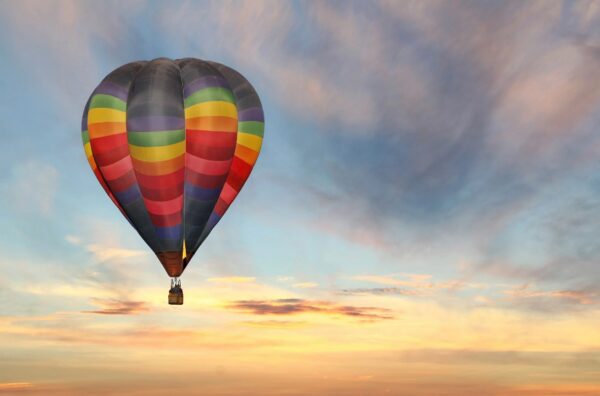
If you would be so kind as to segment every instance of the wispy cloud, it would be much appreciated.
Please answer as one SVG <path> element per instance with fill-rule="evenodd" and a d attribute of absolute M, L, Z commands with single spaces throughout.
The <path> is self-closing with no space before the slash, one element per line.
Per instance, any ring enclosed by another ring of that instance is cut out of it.
<path fill-rule="evenodd" d="M 79 245 L 81 242 L 81 238 L 74 235 L 70 235 L 70 234 L 65 236 L 65 240 L 69 243 L 73 245 Z"/>
<path fill-rule="evenodd" d="M 467 288 L 481 288 L 485 285 L 469 283 L 461 280 L 454 280 L 436 281 L 432 280 L 432 275 L 426 274 L 406 274 L 401 278 L 391 275 L 357 275 L 352 277 L 353 280 L 381 284 L 385 285 L 402 286 L 406 287 L 405 293 L 411 292 L 415 294 L 440 290 L 458 291 Z"/>
<path fill-rule="evenodd" d="M 346 295 L 396 295 L 411 296 L 418 295 L 419 292 L 405 288 L 393 287 L 386 287 L 382 288 L 356 288 L 342 289 L 338 291 L 339 294 Z"/>
<path fill-rule="evenodd" d="M 355 89 L 336 78 L 335 72 L 327 67 L 326 59 L 321 58 L 328 52 L 321 52 L 319 57 L 308 58 L 292 48 L 288 39 L 293 37 L 295 30 L 300 27 L 295 19 L 294 7 L 287 3 L 263 1 L 251 3 L 231 3 L 227 6 L 214 9 L 216 17 L 207 22 L 216 37 L 228 37 L 231 41 L 236 43 L 235 50 L 224 54 L 250 73 L 259 76 L 262 81 L 275 81 L 273 94 L 286 103 L 288 108 L 298 116 L 310 115 L 319 119 L 339 123 L 353 130 L 363 131 L 377 116 L 377 109 L 373 102 L 371 93 L 367 90 Z M 170 7 L 164 10 L 164 28 L 174 36 L 182 29 L 197 27 L 191 21 L 202 18 L 208 10 L 196 7 L 193 3 L 184 3 L 177 7 Z M 316 18 L 309 23 L 316 24 L 315 31 L 328 28 L 329 24 L 325 23 L 325 19 Z M 318 16 L 326 10 L 316 4 L 309 6 L 311 16 Z M 253 60 L 258 56 L 268 60 L 269 69 L 258 67 Z M 182 20 L 184 25 L 176 26 L 165 22 L 171 20 Z M 368 66 L 371 62 L 364 58 L 360 62 L 360 66 Z M 332 45 L 336 45 L 335 36 L 327 40 Z M 216 48 L 212 50 L 218 53 L 222 49 Z M 346 75 L 350 70 L 343 68 Z M 340 55 L 332 57 L 332 62 Z M 361 34 L 360 38 L 369 37 Z"/>
<path fill-rule="evenodd" d="M 227 307 L 231 309 L 246 313 L 258 315 L 294 315 L 311 313 L 314 314 L 340 316 L 344 316 L 367 320 L 376 320 L 393 319 L 392 312 L 388 309 L 382 308 L 339 305 L 335 303 L 324 301 L 313 301 L 301 299 L 289 298 L 291 299 L 262 300 L 242 300 L 229 303 Z"/>
<path fill-rule="evenodd" d="M 87 313 L 107 315 L 135 315 L 150 311 L 149 305 L 143 301 L 125 301 L 113 299 L 105 299 L 93 298 L 91 300 L 92 304 L 97 306 L 100 308 L 96 310 L 81 311 Z"/>
<path fill-rule="evenodd" d="M 303 321 L 297 321 L 275 320 L 262 320 L 260 321 L 246 321 L 240 322 L 244 325 L 253 327 L 266 328 L 281 328 L 298 327 L 302 326 L 307 323 Z"/>
<path fill-rule="evenodd" d="M 566 312 L 586 308 L 593 309 L 599 307 L 598 290 L 593 289 L 571 290 L 566 289 L 558 290 L 543 290 L 537 289 L 528 284 L 525 284 L 502 291 L 507 296 L 510 307 L 544 312 Z"/>
<path fill-rule="evenodd" d="M 20 390 L 32 388 L 34 386 L 32 383 L 26 382 L 3 382 L 5 383 L 0 383 L 0 391 L 4 393 L 4 392 L 13 391 L 17 392 Z"/>
<path fill-rule="evenodd" d="M 62 113 L 79 118 L 79 112 L 71 112 L 75 108 L 80 108 L 93 88 L 94 80 L 108 72 L 102 68 L 98 56 L 109 57 L 114 61 L 121 56 L 114 43 L 120 43 L 119 47 L 126 48 L 129 42 L 120 40 L 131 33 L 125 21 L 126 17 L 124 13 L 113 14 L 110 9 L 71 1 L 62 1 L 53 5 L 42 2 L 25 1 L 2 7 L 3 21 L 13 34 L 19 37 L 19 43 L 40 49 L 34 53 L 26 51 L 14 51 L 14 63 L 26 68 L 29 77 L 35 85 L 52 92 L 53 104 L 58 107 Z M 70 71 L 55 78 L 48 78 L 47 69 Z M 126 14 L 135 14 L 141 10 L 139 2 L 132 2 Z M 91 26 L 84 22 L 93 16 L 100 17 L 105 22 Z M 69 45 L 64 45 L 65 37 L 69 37 Z M 122 58 L 121 64 L 131 60 Z M 53 25 L 47 24 L 48 20 L 54 21 Z M 72 132 L 65 130 L 65 135 Z"/>
<path fill-rule="evenodd" d="M 300 282 L 292 284 L 292 287 L 297 288 L 304 289 L 308 289 L 315 288 L 319 286 L 319 284 L 315 282 Z"/>
<path fill-rule="evenodd" d="M 208 281 L 213 283 L 230 284 L 248 283 L 252 283 L 256 281 L 255 277 L 232 276 L 227 276 L 229 277 L 214 277 L 206 279 L 208 280 Z"/>
<path fill-rule="evenodd" d="M 125 259 L 147 255 L 148 253 L 147 251 L 131 249 L 116 247 L 107 246 L 98 244 L 90 244 L 85 247 L 97 260 L 102 261 Z"/>

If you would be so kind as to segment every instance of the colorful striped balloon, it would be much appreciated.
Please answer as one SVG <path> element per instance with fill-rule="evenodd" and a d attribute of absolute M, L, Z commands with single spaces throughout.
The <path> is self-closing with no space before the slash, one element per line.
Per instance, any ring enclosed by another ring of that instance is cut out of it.
<path fill-rule="evenodd" d="M 264 128 L 264 116 L 259 97 L 252 86 L 241 74 L 226 66 L 217 63 L 190 58 L 175 60 L 160 58 L 148 62 L 142 61 L 127 64 L 111 72 L 93 92 L 85 107 L 82 122 L 82 137 L 86 155 L 93 172 L 110 198 L 158 257 L 170 277 L 179 277 L 194 254 L 231 205 L 251 173 L 261 148 Z"/>

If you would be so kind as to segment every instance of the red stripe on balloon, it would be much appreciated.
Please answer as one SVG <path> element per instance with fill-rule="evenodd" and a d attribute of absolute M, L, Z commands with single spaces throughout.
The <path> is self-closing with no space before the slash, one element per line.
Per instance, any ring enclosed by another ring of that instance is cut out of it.
<path fill-rule="evenodd" d="M 126 133 L 120 133 L 122 134 L 112 135 L 96 138 L 92 138 L 90 141 L 93 152 L 95 156 L 98 153 L 103 153 L 114 149 L 124 145 L 128 145 L 128 141 Z"/>
<path fill-rule="evenodd" d="M 229 205 L 220 198 L 219 198 L 213 210 L 214 212 L 220 216 L 223 216 Z"/>
<path fill-rule="evenodd" d="M 235 152 L 236 140 L 236 133 L 230 133 L 203 131 L 186 130 L 186 152 L 208 160 L 227 160 L 232 158 Z"/>
<path fill-rule="evenodd" d="M 98 166 L 107 166 L 116 162 L 126 157 L 129 157 L 129 149 L 128 145 L 125 145 L 103 153 L 99 153 L 93 152 L 94 158 Z"/>
<path fill-rule="evenodd" d="M 126 190 L 133 185 L 136 181 L 136 176 L 133 169 L 122 176 L 116 179 L 112 180 L 106 180 L 108 186 L 113 193 L 118 193 Z"/>
<path fill-rule="evenodd" d="M 159 188 L 157 189 L 145 187 L 140 185 L 140 190 L 144 198 L 155 201 L 169 201 L 174 199 L 178 197 L 182 193 L 183 189 L 183 182 L 172 188 L 167 189 L 163 189 Z"/>
<path fill-rule="evenodd" d="M 193 144 L 197 144 L 202 146 L 221 147 L 234 147 L 235 149 L 236 144 L 237 134 L 235 133 L 213 132 L 215 131 L 202 130 L 186 129 L 186 144 L 192 143 Z"/>
<path fill-rule="evenodd" d="M 230 205 L 238 193 L 238 191 L 234 189 L 227 183 L 226 183 L 223 188 L 221 192 L 220 197 L 228 205 Z"/>
<path fill-rule="evenodd" d="M 164 227 L 169 227 L 179 225 L 182 221 L 182 217 L 181 212 L 174 213 L 169 215 L 156 215 L 150 212 L 149 213 L 152 222 L 155 226 Z"/>
<path fill-rule="evenodd" d="M 244 184 L 252 170 L 252 166 L 237 157 L 234 157 L 229 174 L 227 181 L 227 183 L 231 185 L 231 187 L 238 191 L 242 188 Z"/>
<path fill-rule="evenodd" d="M 158 175 L 154 176 L 137 173 L 137 180 L 140 186 L 141 186 L 153 189 L 159 189 L 172 188 L 179 185 L 183 182 L 185 169 L 183 168 L 174 172 L 163 175 Z M 181 195 L 182 191 L 179 192 Z"/>
<path fill-rule="evenodd" d="M 221 188 L 227 178 L 227 174 L 214 176 L 197 173 L 190 169 L 186 169 L 185 182 L 204 189 L 210 189 Z"/>
<path fill-rule="evenodd" d="M 153 214 L 158 215 L 167 215 L 175 213 L 181 210 L 183 206 L 183 193 L 182 195 L 172 200 L 166 201 L 153 201 L 148 199 L 144 199 L 145 205 L 147 210 Z"/>
<path fill-rule="evenodd" d="M 129 157 L 125 157 L 109 165 L 104 166 L 102 169 L 102 173 L 105 179 L 109 180 L 113 180 L 118 178 L 122 176 L 129 171 L 133 169 L 131 161 Z"/>
<path fill-rule="evenodd" d="M 231 160 L 227 160 L 219 161 L 209 160 L 202 158 L 196 156 L 188 152 L 185 159 L 186 168 L 190 169 L 198 173 L 213 176 L 226 174 L 229 170 L 231 164 Z"/>

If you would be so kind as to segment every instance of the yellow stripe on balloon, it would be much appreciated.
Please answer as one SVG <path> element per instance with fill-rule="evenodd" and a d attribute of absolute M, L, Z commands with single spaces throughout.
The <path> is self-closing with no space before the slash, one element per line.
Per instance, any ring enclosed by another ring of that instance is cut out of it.
<path fill-rule="evenodd" d="M 88 124 L 106 122 L 126 122 L 126 112 L 114 109 L 104 108 L 94 108 L 89 110 L 88 115 Z"/>
<path fill-rule="evenodd" d="M 96 170 L 97 166 L 94 158 L 93 155 L 91 147 L 91 145 L 89 142 L 84 144 L 84 150 L 88 161 L 90 165 L 93 170 Z"/>
<path fill-rule="evenodd" d="M 92 157 L 93 157 L 92 148 L 91 150 L 91 145 L 89 142 L 84 144 L 84 150 L 87 158 Z"/>
<path fill-rule="evenodd" d="M 262 137 L 251 134 L 246 133 L 238 132 L 237 137 L 237 144 L 244 146 L 250 149 L 259 152 L 262 144 Z"/>
<path fill-rule="evenodd" d="M 174 144 L 154 147 L 145 147 L 133 145 L 129 145 L 131 157 L 142 161 L 151 162 L 163 161 L 175 158 L 182 155 L 185 151 L 185 140 Z"/>
<path fill-rule="evenodd" d="M 209 116 L 221 116 L 235 118 L 237 119 L 237 109 L 235 105 L 231 103 L 222 101 L 212 101 L 208 102 L 204 102 L 196 104 L 185 109 L 185 118 L 191 118 Z"/>

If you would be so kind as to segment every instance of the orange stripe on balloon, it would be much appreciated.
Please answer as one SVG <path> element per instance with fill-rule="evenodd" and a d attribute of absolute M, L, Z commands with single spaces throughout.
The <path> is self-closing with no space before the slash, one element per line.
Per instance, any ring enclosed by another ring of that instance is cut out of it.
<path fill-rule="evenodd" d="M 151 176 L 155 176 L 167 174 L 172 173 L 184 167 L 185 163 L 185 155 L 181 155 L 181 156 L 168 160 L 156 162 L 151 162 L 143 161 L 132 158 L 134 168 L 138 173 Z"/>
<path fill-rule="evenodd" d="M 253 165 L 256 161 L 258 157 L 259 153 L 258 152 L 251 149 L 242 145 L 237 145 L 235 152 L 235 156 L 239 158 L 245 162 L 250 165 Z"/>
<path fill-rule="evenodd" d="M 185 120 L 186 125 L 186 129 L 203 130 L 211 131 L 232 132 L 236 132 L 237 130 L 238 122 L 236 118 L 225 117 L 219 116 L 208 117 L 204 117 L 190 118 Z"/>
<path fill-rule="evenodd" d="M 88 162 L 94 172 L 97 168 L 97 166 L 95 161 L 93 157 L 94 156 L 91 156 L 87 157 Z"/>
<path fill-rule="evenodd" d="M 126 124 L 123 122 L 101 122 L 99 123 L 88 123 L 88 129 L 90 138 L 95 138 L 107 136 L 126 132 Z"/>

